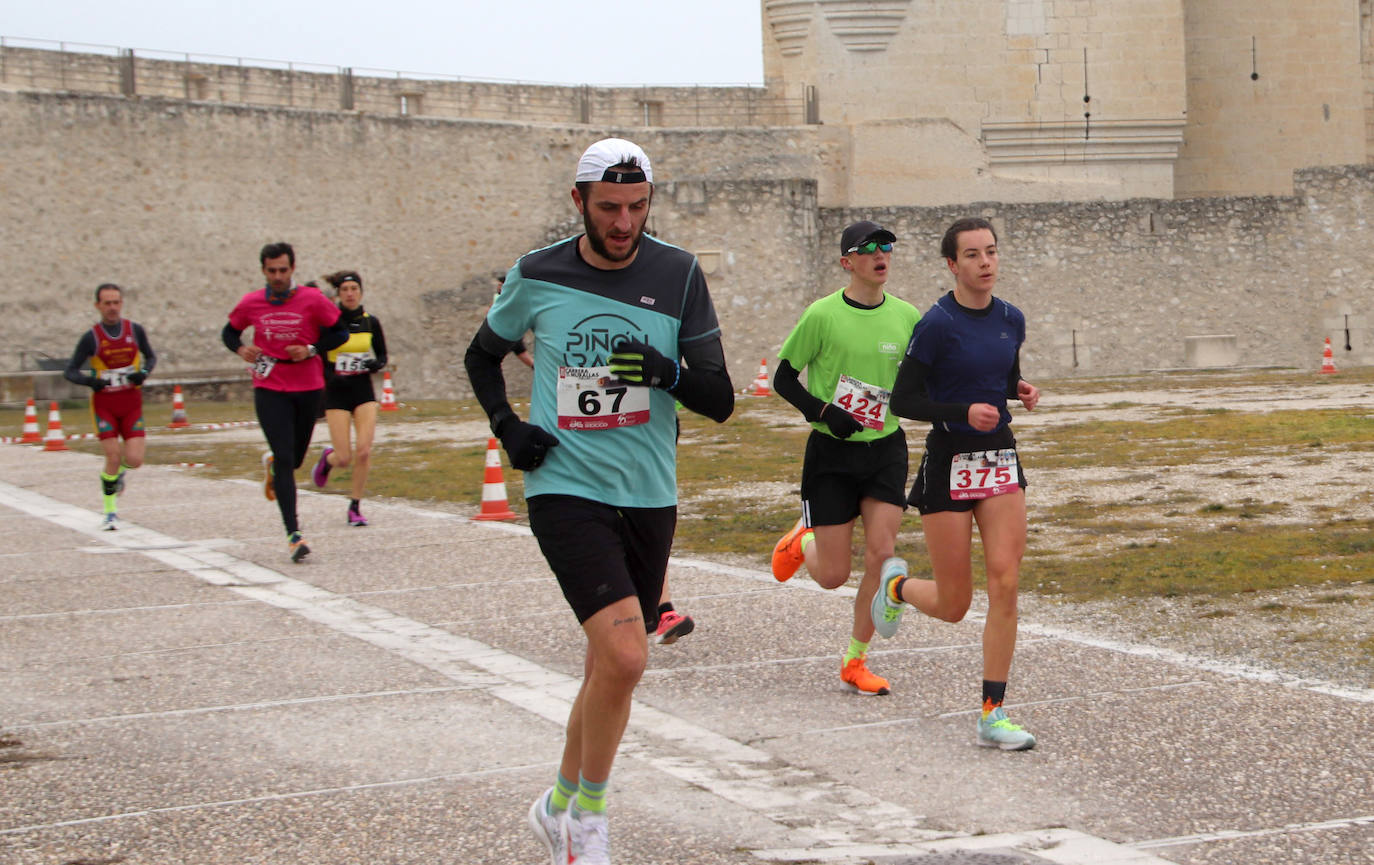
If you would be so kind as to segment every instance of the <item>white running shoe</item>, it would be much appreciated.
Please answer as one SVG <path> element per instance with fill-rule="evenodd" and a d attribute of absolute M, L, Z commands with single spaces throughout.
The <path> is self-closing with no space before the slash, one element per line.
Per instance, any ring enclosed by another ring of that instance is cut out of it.
<path fill-rule="evenodd" d="M 114 531 L 119 529 L 119 520 L 115 512 L 105 514 L 102 524 L 102 529 L 106 531 Z"/>
<path fill-rule="evenodd" d="M 1028 750 L 1035 747 L 1036 741 L 1034 735 L 1010 721 L 1004 709 L 999 706 L 984 718 L 979 719 L 977 729 L 977 745 L 985 747 L 994 747 L 1003 750 Z"/>
<path fill-rule="evenodd" d="M 575 816 L 570 809 L 566 822 L 568 829 L 572 859 L 578 865 L 610 865 L 608 820 L 605 815 L 583 812 Z"/>
<path fill-rule="evenodd" d="M 891 557 L 885 560 L 881 568 L 879 586 L 871 602 L 870 612 L 875 629 L 881 637 L 890 638 L 895 636 L 906 604 L 892 601 L 892 584 L 908 574 L 906 563 L 898 557 Z"/>
<path fill-rule="evenodd" d="M 567 818 L 567 811 L 549 815 L 547 803 L 553 791 L 551 786 L 535 800 L 529 811 L 528 820 L 532 831 L 548 852 L 550 865 L 570 865 Z"/>

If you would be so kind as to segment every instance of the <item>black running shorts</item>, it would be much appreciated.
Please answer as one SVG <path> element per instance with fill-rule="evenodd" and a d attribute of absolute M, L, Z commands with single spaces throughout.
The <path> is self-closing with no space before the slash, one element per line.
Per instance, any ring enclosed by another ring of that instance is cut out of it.
<path fill-rule="evenodd" d="M 1009 427 L 1004 426 L 995 433 L 984 435 L 952 433 L 933 428 L 926 438 L 926 449 L 907 501 L 922 514 L 953 511 L 962 512 L 971 511 L 980 500 L 952 500 L 949 495 L 951 463 L 955 454 L 1002 449 L 1015 449 L 1015 439 Z M 1017 461 L 1018 485 L 1023 489 L 1028 485 L 1019 453 Z"/>
<path fill-rule="evenodd" d="M 627 597 L 637 596 L 647 632 L 654 632 L 658 623 L 658 608 L 676 524 L 677 506 L 661 508 L 618 508 L 583 498 L 565 495 L 538 495 L 527 498 L 531 529 L 568 602 L 581 624 L 607 606 Z"/>
<path fill-rule="evenodd" d="M 377 401 L 372 381 L 372 376 L 368 374 L 348 375 L 336 375 L 330 377 L 326 385 L 324 406 L 326 410 L 343 410 L 352 412 L 359 406 L 369 402 Z"/>
<path fill-rule="evenodd" d="M 813 430 L 807 442 L 802 473 L 801 495 L 809 526 L 842 525 L 859 516 L 861 499 L 870 498 L 905 508 L 905 490 L 908 468 L 908 459 L 905 435 L 900 426 L 894 434 L 869 442 L 850 442 Z"/>

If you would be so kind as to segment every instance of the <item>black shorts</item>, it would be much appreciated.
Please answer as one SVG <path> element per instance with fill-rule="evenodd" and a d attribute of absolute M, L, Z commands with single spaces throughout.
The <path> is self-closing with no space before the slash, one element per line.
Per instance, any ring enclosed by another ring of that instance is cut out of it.
<path fill-rule="evenodd" d="M 657 629 L 659 605 L 676 524 L 677 508 L 618 508 L 573 495 L 533 495 L 526 500 L 531 528 L 550 567 L 580 624 L 611 604 L 630 596 L 638 597 L 647 633 Z"/>
<path fill-rule="evenodd" d="M 904 432 L 899 428 L 894 434 L 869 442 L 849 442 L 813 430 L 807 442 L 802 473 L 801 492 L 804 517 L 808 526 L 843 525 L 859 516 L 861 499 L 870 498 L 905 508 L 905 490 L 908 468 L 907 446 Z"/>
<path fill-rule="evenodd" d="M 325 389 L 324 408 L 328 410 L 342 410 L 353 412 L 359 405 L 377 401 L 370 374 L 359 374 L 357 375 L 334 375 L 329 378 Z"/>
<path fill-rule="evenodd" d="M 1009 427 L 1003 426 L 999 431 L 984 435 L 953 433 L 933 428 L 926 438 L 926 449 L 907 501 L 922 514 L 953 511 L 970 512 L 981 499 L 965 500 L 951 500 L 950 495 L 950 478 L 951 464 L 955 454 L 992 450 L 1009 449 L 1015 450 L 1015 439 Z M 1018 486 L 1023 489 L 1028 485 L 1019 453 L 1017 459 Z"/>

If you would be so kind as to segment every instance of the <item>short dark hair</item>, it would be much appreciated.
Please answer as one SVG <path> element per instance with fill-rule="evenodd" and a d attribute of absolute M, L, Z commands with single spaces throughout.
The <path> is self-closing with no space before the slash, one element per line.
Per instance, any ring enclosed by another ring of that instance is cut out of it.
<path fill-rule="evenodd" d="M 118 285 L 111 282 L 99 284 L 95 291 L 94 299 L 96 303 L 99 303 L 101 299 L 100 295 L 105 290 L 114 290 L 122 296 L 122 288 Z"/>
<path fill-rule="evenodd" d="M 952 260 L 956 259 L 958 255 L 958 235 L 964 232 L 985 229 L 991 232 L 996 243 L 997 235 L 991 223 L 986 219 L 979 217 L 965 217 L 954 222 L 946 231 L 942 239 L 940 249 L 942 255 L 945 259 Z"/>
<path fill-rule="evenodd" d="M 267 260 L 279 257 L 283 255 L 287 256 L 291 266 L 295 266 L 295 259 L 294 250 L 290 244 L 285 242 L 277 242 L 266 244 L 260 251 L 260 265 L 264 265 Z"/>
<path fill-rule="evenodd" d="M 352 281 L 356 282 L 361 290 L 363 283 L 360 275 L 356 270 L 344 269 L 327 275 L 323 278 L 337 291 L 346 282 Z"/>

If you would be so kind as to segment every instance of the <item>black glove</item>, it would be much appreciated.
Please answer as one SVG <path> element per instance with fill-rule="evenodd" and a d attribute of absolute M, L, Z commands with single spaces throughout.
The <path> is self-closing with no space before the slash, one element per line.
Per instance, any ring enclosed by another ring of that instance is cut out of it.
<path fill-rule="evenodd" d="M 373 373 L 380 371 L 384 368 L 385 363 L 379 359 L 375 358 L 365 360 L 364 365 L 368 372 Z"/>
<path fill-rule="evenodd" d="M 140 370 L 127 376 L 127 381 L 134 386 L 141 386 L 149 374 L 145 371 Z"/>
<path fill-rule="evenodd" d="M 108 386 L 108 382 L 106 380 L 92 376 L 88 383 L 92 390 L 97 392 Z"/>
<path fill-rule="evenodd" d="M 821 420 L 827 425 L 832 435 L 843 440 L 859 432 L 864 428 L 862 424 L 840 406 L 830 402 L 822 410 Z"/>
<path fill-rule="evenodd" d="M 677 384 L 679 369 L 676 362 L 667 358 L 651 346 L 637 340 L 620 339 L 613 347 L 609 365 L 610 372 L 621 380 L 631 384 L 670 389 Z"/>
<path fill-rule="evenodd" d="M 501 423 L 496 433 L 509 457 L 513 468 L 523 471 L 527 471 L 537 468 L 544 460 L 548 449 L 559 444 L 559 440 L 539 426 L 522 421 L 512 416 Z"/>

